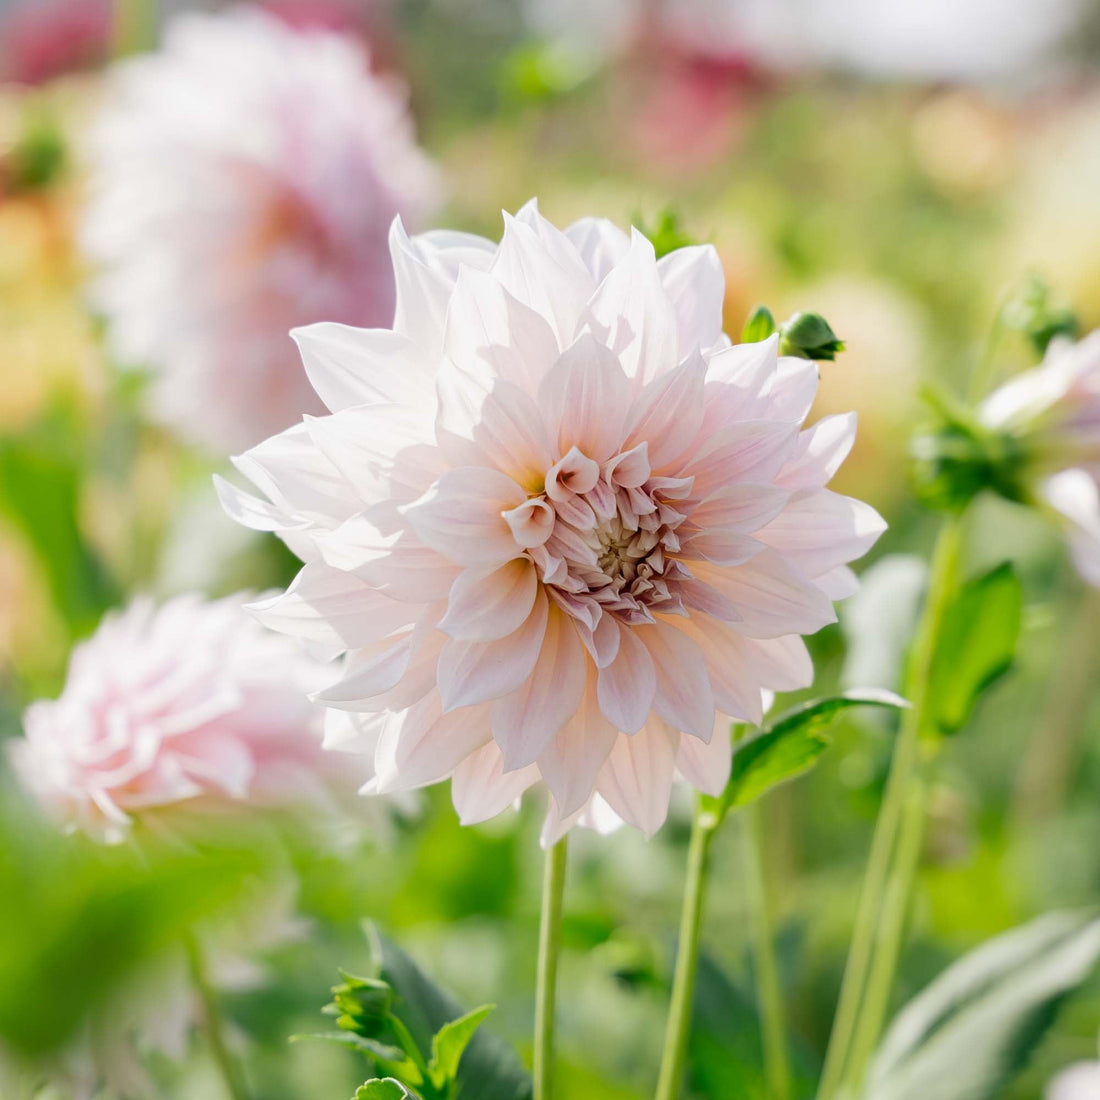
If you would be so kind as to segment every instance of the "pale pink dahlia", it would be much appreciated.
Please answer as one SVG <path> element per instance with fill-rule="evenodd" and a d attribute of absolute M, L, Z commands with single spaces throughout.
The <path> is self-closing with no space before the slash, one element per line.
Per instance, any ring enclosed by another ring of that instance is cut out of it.
<path fill-rule="evenodd" d="M 61 697 L 31 705 L 24 716 L 25 737 L 12 745 L 17 773 L 46 809 L 63 823 L 110 842 L 124 838 L 135 816 L 191 804 L 210 807 L 240 801 L 280 804 L 307 795 L 330 759 L 320 753 L 321 715 L 306 695 L 331 676 L 294 641 L 264 629 L 244 610 L 239 596 L 209 603 L 184 595 L 157 607 L 145 598 L 104 620 L 93 637 L 75 648 Z"/>
<path fill-rule="evenodd" d="M 1075 343 L 1059 338 L 1051 343 L 1041 366 L 1013 377 L 986 399 L 979 410 L 983 425 L 1007 436 L 1021 497 L 1030 498 L 1052 510 L 1066 534 L 1073 560 L 1081 576 L 1091 585 L 1100 585 L 1100 330 Z"/>
<path fill-rule="evenodd" d="M 91 175 L 82 239 L 98 270 L 92 297 L 108 318 L 114 351 L 121 360 L 154 372 L 154 411 L 184 435 L 221 449 L 246 446 L 320 408 L 301 373 L 287 326 L 323 319 L 382 325 L 392 317 L 394 290 L 385 237 L 396 213 L 418 221 L 437 199 L 437 174 L 415 142 L 404 91 L 392 78 L 371 75 L 359 40 L 319 29 L 299 31 L 260 10 L 240 9 L 216 16 L 189 14 L 171 22 L 161 51 L 120 65 L 88 147 Z"/>
<path fill-rule="evenodd" d="M 278 533 L 307 564 L 285 594 L 258 607 L 268 626 L 348 649 L 344 677 L 317 697 L 334 711 L 330 739 L 374 752 L 373 792 L 405 789 L 451 777 L 454 803 L 466 823 L 493 816 L 540 779 L 554 796 L 548 838 L 604 806 L 650 833 L 666 816 L 674 773 L 711 793 L 724 786 L 730 766 L 729 720 L 759 721 L 763 692 L 807 686 L 813 670 L 801 637 L 835 620 L 831 601 L 856 587 L 846 563 L 864 553 L 884 527 L 873 509 L 824 488 L 853 443 L 854 415 L 830 417 L 801 432 L 818 383 L 813 362 L 778 358 L 776 341 L 734 347 L 722 333 L 723 274 L 713 247 L 685 247 L 658 261 L 647 238 L 588 218 L 560 232 L 530 204 L 506 222 L 501 244 L 454 232 L 407 237 L 398 221 L 390 234 L 398 301 L 392 331 L 319 324 L 296 332 L 308 374 L 333 415 L 307 420 L 235 460 L 266 500 L 221 483 L 223 502 L 241 523 Z"/>

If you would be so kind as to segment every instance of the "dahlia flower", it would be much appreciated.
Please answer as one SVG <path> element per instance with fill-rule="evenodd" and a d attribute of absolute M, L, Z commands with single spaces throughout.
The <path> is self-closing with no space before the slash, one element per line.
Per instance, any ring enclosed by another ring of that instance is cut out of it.
<path fill-rule="evenodd" d="M 308 419 L 235 460 L 264 498 L 219 482 L 223 503 L 239 522 L 278 533 L 306 564 L 286 593 L 256 606 L 260 620 L 279 630 L 348 650 L 343 678 L 315 696 L 332 710 L 329 742 L 373 752 L 376 770 L 369 792 L 399 791 L 451 777 L 454 802 L 464 823 L 489 818 L 541 780 L 554 798 L 545 840 L 607 809 L 651 834 L 665 819 L 674 773 L 706 792 L 721 790 L 730 768 L 729 720 L 760 721 L 763 692 L 807 686 L 813 669 L 801 637 L 835 620 L 832 601 L 856 588 L 848 562 L 864 553 L 884 527 L 872 508 L 824 488 L 854 441 L 855 415 L 833 416 L 801 431 L 818 383 L 813 362 L 777 358 L 776 340 L 734 347 L 722 333 L 723 273 L 710 246 L 682 248 L 657 261 L 650 241 L 591 218 L 559 231 L 530 204 L 506 222 L 501 243 L 445 231 L 409 238 L 398 220 L 390 233 L 398 300 L 392 331 L 319 324 L 295 331 L 308 375 L 332 414 Z"/>
<path fill-rule="evenodd" d="M 57 700 L 35 702 L 24 715 L 25 736 L 12 744 L 15 767 L 24 784 L 54 817 L 109 843 L 125 838 L 134 817 L 187 804 L 210 808 L 242 800 L 279 805 L 311 796 L 332 762 L 320 753 L 321 715 L 306 694 L 332 676 L 323 665 L 304 654 L 298 643 L 265 630 L 244 610 L 239 597 L 208 603 L 183 595 L 158 607 L 140 598 L 122 613 L 107 617 L 92 637 L 74 650 L 63 692 Z"/>
<path fill-rule="evenodd" d="M 89 143 L 90 183 L 82 237 L 87 253 L 100 269 L 91 294 L 109 320 L 113 350 L 121 360 L 152 369 L 154 412 L 184 435 L 220 450 L 246 446 L 296 421 L 306 409 L 318 410 L 286 333 L 288 325 L 324 319 L 367 325 L 389 323 L 395 300 L 386 247 L 387 228 L 396 213 L 417 220 L 436 202 L 437 174 L 415 144 L 404 92 L 393 80 L 371 75 L 359 41 L 323 30 L 297 31 L 259 10 L 242 9 L 216 16 L 189 14 L 170 23 L 162 51 L 121 64 Z"/>
<path fill-rule="evenodd" d="M 1009 380 L 984 401 L 978 413 L 984 426 L 1004 435 L 1012 444 L 1013 461 L 1017 464 L 1021 496 L 1034 499 L 1054 513 L 1065 532 L 1076 569 L 1089 584 L 1100 585 L 1100 332 L 1095 332 L 1075 344 L 1062 338 L 1052 341 L 1042 364 Z"/>

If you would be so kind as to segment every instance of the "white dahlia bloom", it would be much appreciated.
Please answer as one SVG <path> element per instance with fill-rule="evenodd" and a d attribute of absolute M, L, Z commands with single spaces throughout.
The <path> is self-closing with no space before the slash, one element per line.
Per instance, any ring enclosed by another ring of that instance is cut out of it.
<path fill-rule="evenodd" d="M 122 613 L 107 616 L 92 638 L 75 648 L 60 698 L 31 704 L 24 717 L 24 737 L 11 744 L 16 773 L 49 813 L 65 825 L 111 843 L 124 839 L 135 817 L 187 808 L 222 810 L 237 804 L 288 805 L 304 800 L 315 803 L 335 772 L 332 759 L 320 751 L 322 714 L 306 695 L 332 677 L 326 666 L 306 655 L 296 641 L 266 630 L 245 611 L 239 596 L 209 603 L 192 596 L 180 596 L 159 607 L 140 598 Z"/>
<path fill-rule="evenodd" d="M 1022 494 L 1052 509 L 1066 535 L 1073 560 L 1081 576 L 1090 584 L 1100 586 L 1100 330 L 1075 343 L 1061 338 L 1052 341 L 1042 364 L 1009 380 L 986 399 L 978 412 L 983 425 L 1003 434 L 1013 442 L 1013 461 L 1018 465 Z"/>
<path fill-rule="evenodd" d="M 217 16 L 188 14 L 170 23 L 161 51 L 120 64 L 89 142 L 90 182 L 82 234 L 87 253 L 99 269 L 92 296 L 107 317 L 116 356 L 154 372 L 154 412 L 184 435 L 222 450 L 246 446 L 320 408 L 303 378 L 286 327 L 322 319 L 369 325 L 389 323 L 395 295 L 385 239 L 395 214 L 418 220 L 437 202 L 436 171 L 416 145 L 403 89 L 391 79 L 370 74 L 361 43 L 333 32 L 295 30 L 259 10 L 241 9 Z"/>
<path fill-rule="evenodd" d="M 501 244 L 454 232 L 408 238 L 398 221 L 390 235 L 398 302 L 392 331 L 323 324 L 296 331 L 307 372 L 332 415 L 310 419 L 237 458 L 237 468 L 264 493 L 264 500 L 219 483 L 226 509 L 244 524 L 278 533 L 307 564 L 285 594 L 257 608 L 268 626 L 348 649 L 344 677 L 317 697 L 335 711 L 328 738 L 375 754 L 374 793 L 405 789 L 451 777 L 454 802 L 464 823 L 488 819 L 541 779 L 554 796 L 547 841 L 583 816 L 607 809 L 651 834 L 664 820 L 675 773 L 704 791 L 720 791 L 730 768 L 729 720 L 759 721 L 764 691 L 805 687 L 813 674 L 801 637 L 835 620 L 832 601 L 855 590 L 848 562 L 864 553 L 884 528 L 874 509 L 824 488 L 854 441 L 855 415 L 831 416 L 802 432 L 818 383 L 813 362 L 777 358 L 777 341 L 732 347 L 721 331 L 724 281 L 717 255 L 709 245 L 677 250 L 658 262 L 648 239 L 590 218 L 559 232 L 530 204 L 506 222 Z"/>

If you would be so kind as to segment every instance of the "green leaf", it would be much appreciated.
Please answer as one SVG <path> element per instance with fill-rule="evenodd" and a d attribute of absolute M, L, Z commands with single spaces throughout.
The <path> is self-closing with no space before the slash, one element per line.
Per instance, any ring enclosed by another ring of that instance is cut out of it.
<path fill-rule="evenodd" d="M 741 343 L 750 343 L 764 341 L 776 331 L 776 325 L 773 315 L 765 305 L 756 305 L 750 313 L 742 329 L 741 338 Z"/>
<path fill-rule="evenodd" d="M 715 825 L 730 811 L 753 802 L 775 786 L 793 779 L 812 768 L 829 743 L 822 731 L 840 710 L 859 705 L 902 708 L 909 704 L 894 693 L 878 689 L 865 689 L 807 702 L 782 714 L 761 733 L 735 746 L 730 778 L 722 795 L 718 799 L 704 798 L 703 807 L 716 815 Z"/>
<path fill-rule="evenodd" d="M 433 1037 L 429 1073 L 436 1087 L 441 1088 L 455 1080 L 462 1056 L 482 1021 L 495 1009 L 496 1005 L 484 1005 L 444 1025 Z"/>
<path fill-rule="evenodd" d="M 956 732 L 965 725 L 981 692 L 1007 671 L 1013 662 L 1021 624 L 1022 596 L 1020 583 L 1011 565 L 1006 562 L 963 586 L 944 614 L 931 670 L 926 708 L 928 727 L 945 734 Z"/>
<path fill-rule="evenodd" d="M 463 1015 L 462 1007 L 448 994 L 435 985 L 400 948 L 368 927 L 367 934 L 376 938 L 381 950 L 381 976 L 390 983 L 396 994 L 394 1009 L 421 1051 L 430 1051 L 435 1034 Z M 530 1100 L 532 1089 L 530 1077 L 509 1045 L 489 1032 L 479 1029 L 470 1040 L 459 1063 L 453 1100 Z"/>
<path fill-rule="evenodd" d="M 375 1079 L 368 1081 L 357 1089 L 353 1100 L 410 1100 L 416 1100 L 415 1094 L 395 1079 L 388 1077 L 383 1079 Z"/>
<path fill-rule="evenodd" d="M 1047 1030 L 1064 998 L 1091 974 L 1100 955 L 1100 920 L 1088 915 L 1054 912 L 991 941 L 950 967 L 899 1013 L 879 1049 L 863 1093 L 864 1100 L 996 1100 Z"/>
<path fill-rule="evenodd" d="M 402 1065 L 408 1060 L 406 1054 L 398 1047 L 348 1031 L 336 1031 L 317 1033 L 297 1034 L 290 1037 L 290 1042 L 319 1041 L 340 1045 L 392 1066 Z"/>

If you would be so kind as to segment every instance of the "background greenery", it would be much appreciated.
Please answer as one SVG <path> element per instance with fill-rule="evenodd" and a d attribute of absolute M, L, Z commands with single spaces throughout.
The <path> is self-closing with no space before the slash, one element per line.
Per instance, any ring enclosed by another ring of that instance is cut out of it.
<path fill-rule="evenodd" d="M 905 633 L 916 578 L 910 555 L 926 555 L 935 522 L 912 502 L 906 441 L 924 417 L 918 391 L 931 378 L 958 391 L 1002 301 L 1030 271 L 1041 274 L 1090 326 L 1100 322 L 1100 91 L 1086 74 L 1022 95 L 1018 89 L 870 82 L 807 68 L 781 74 L 749 63 L 719 66 L 670 42 L 649 43 L 589 66 L 534 36 L 513 6 L 416 2 L 397 7 L 380 33 L 386 55 L 409 79 L 423 140 L 445 167 L 451 199 L 439 222 L 497 236 L 500 214 L 534 195 L 556 222 L 592 213 L 653 226 L 671 209 L 688 235 L 716 243 L 727 271 L 727 328 L 735 334 L 757 301 L 783 316 L 800 307 L 824 312 L 849 349 L 823 372 L 817 414 L 857 408 L 861 437 L 836 486 L 871 501 L 891 523 L 868 564 L 877 579 L 841 621 L 812 639 L 820 694 L 845 686 L 894 686 L 890 656 Z M 138 868 L 133 856 L 54 836 L 7 782 L 0 811 L 0 1047 L 49 1060 L 121 980 L 155 958 L 190 921 L 229 907 L 242 880 L 293 871 L 310 933 L 269 956 L 263 984 L 227 998 L 257 1095 L 267 1100 L 343 1100 L 365 1076 L 361 1059 L 333 1046 L 286 1043 L 290 1033 L 315 1030 L 338 969 L 367 966 L 361 920 L 373 920 L 465 1005 L 498 1004 L 486 1027 L 527 1052 L 531 1025 L 539 877 L 538 806 L 476 829 L 459 829 L 445 790 L 426 791 L 418 810 L 337 848 L 295 821 L 269 821 Z M 219 462 L 184 447 L 141 419 L 141 378 L 107 362 L 98 321 L 85 309 L 73 228 L 81 187 L 76 150 L 99 84 L 94 70 L 32 88 L 5 84 L 0 102 L 0 734 L 17 736 L 23 706 L 60 688 L 69 646 L 130 593 L 198 588 L 213 594 L 286 582 L 294 569 L 287 553 L 221 518 L 209 482 Z M 1012 559 L 1024 584 L 1023 630 L 1015 667 L 982 701 L 965 734 L 945 741 L 896 1003 L 906 1001 L 952 960 L 989 937 L 1049 910 L 1093 903 L 1100 894 L 1100 601 L 1077 580 L 1054 533 L 1023 509 L 989 499 L 971 517 L 968 573 Z M 567 1100 L 634 1100 L 649 1095 L 656 1071 L 686 847 L 687 802 L 650 843 L 629 829 L 609 839 L 576 835 L 567 888 L 560 1041 Z M 891 747 L 891 717 L 850 711 L 839 718 L 821 766 L 761 805 L 767 888 L 778 922 L 781 967 L 802 1087 L 810 1085 L 824 1051 L 862 870 Z M 692 1096 L 712 1100 L 763 1096 L 736 822 L 718 837 L 691 1054 Z M 1100 989 L 1094 982 L 1061 1008 L 1054 1027 L 1004 1097 L 1035 1098 L 1054 1069 L 1096 1052 Z M 161 1096 L 209 1100 L 220 1089 L 201 1041 L 184 1067 L 154 1061 Z M 1002 377 L 1031 361 L 1026 341 L 1012 336 L 999 346 L 994 370 Z"/>

